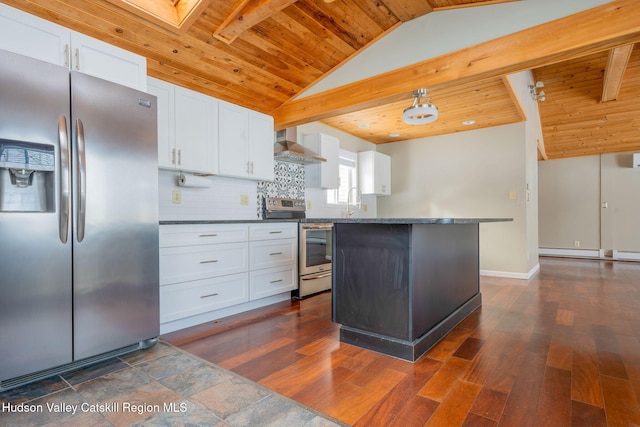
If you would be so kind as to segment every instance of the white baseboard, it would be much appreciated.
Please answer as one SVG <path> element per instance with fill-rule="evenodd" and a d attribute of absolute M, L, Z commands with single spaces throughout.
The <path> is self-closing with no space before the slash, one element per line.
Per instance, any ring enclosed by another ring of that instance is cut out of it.
<path fill-rule="evenodd" d="M 565 249 L 543 248 L 539 248 L 539 255 L 548 256 L 568 257 L 589 258 L 600 258 L 603 251 L 597 250 L 575 249 Z"/>
<path fill-rule="evenodd" d="M 541 265 L 537 264 L 528 272 L 524 273 L 508 272 L 502 271 L 480 270 L 480 275 L 494 277 L 510 278 L 517 279 L 521 279 L 528 280 L 539 271 Z"/>
<path fill-rule="evenodd" d="M 566 257 L 579 258 L 587 258 L 609 260 L 617 260 L 640 261 L 640 252 L 628 252 L 616 250 L 606 251 L 604 249 L 594 250 L 564 249 L 539 248 L 539 255 L 544 256 Z"/>
<path fill-rule="evenodd" d="M 614 250 L 612 252 L 612 257 L 613 259 L 622 260 L 627 260 L 640 261 L 640 253 L 636 252 L 626 252 Z"/>

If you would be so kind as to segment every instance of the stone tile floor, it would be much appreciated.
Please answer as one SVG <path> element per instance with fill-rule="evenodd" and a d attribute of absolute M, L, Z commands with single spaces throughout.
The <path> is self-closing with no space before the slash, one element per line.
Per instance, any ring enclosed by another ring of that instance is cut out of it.
<path fill-rule="evenodd" d="M 88 367 L 0 393 L 0 426 L 55 426 L 59 425 L 88 427 L 117 426 L 209 426 L 228 427 L 251 426 L 294 426 L 325 427 L 345 425 L 264 387 L 161 341 L 153 348 L 119 357 Z"/>

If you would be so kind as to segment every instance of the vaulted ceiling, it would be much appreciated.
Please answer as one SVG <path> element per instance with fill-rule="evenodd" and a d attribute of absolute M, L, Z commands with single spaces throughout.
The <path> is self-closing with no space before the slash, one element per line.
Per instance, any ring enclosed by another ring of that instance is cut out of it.
<path fill-rule="evenodd" d="M 640 151 L 640 51 L 632 46 L 640 40 L 640 1 L 620 0 L 550 23 L 317 94 L 296 98 L 320 79 L 405 22 L 434 11 L 466 7 L 478 7 L 515 0 L 71 0 L 0 0 L 4 3 L 147 57 L 148 75 L 274 116 L 278 128 L 315 121 L 320 121 L 371 142 L 378 143 L 432 136 L 523 121 L 525 116 L 506 75 L 531 68 L 536 79 L 545 82 L 546 101 L 539 103 L 545 141 L 539 157 L 548 159 L 624 151 Z M 411 91 L 420 87 L 429 80 L 429 99 L 440 108 L 439 120 L 429 125 L 411 126 L 401 123 L 401 111 L 411 103 Z M 473 125 L 461 124 L 473 118 Z"/>

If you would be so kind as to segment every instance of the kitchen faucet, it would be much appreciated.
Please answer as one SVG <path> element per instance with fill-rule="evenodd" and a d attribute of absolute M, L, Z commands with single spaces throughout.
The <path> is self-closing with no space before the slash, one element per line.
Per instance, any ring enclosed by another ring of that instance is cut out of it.
<path fill-rule="evenodd" d="M 354 187 L 349 188 L 347 195 L 347 217 L 351 217 L 355 212 L 350 209 L 351 203 L 351 196 L 352 190 L 356 190 L 356 202 L 353 204 L 358 208 L 362 207 L 361 206 L 361 193 L 358 187 L 354 185 Z"/>

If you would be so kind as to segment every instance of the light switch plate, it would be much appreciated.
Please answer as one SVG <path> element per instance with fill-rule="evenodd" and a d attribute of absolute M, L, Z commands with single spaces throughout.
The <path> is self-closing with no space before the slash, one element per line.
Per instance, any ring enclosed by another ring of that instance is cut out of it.
<path fill-rule="evenodd" d="M 245 206 L 247 206 L 249 203 L 249 199 L 248 195 L 244 194 L 241 194 L 240 197 L 240 205 Z"/>

